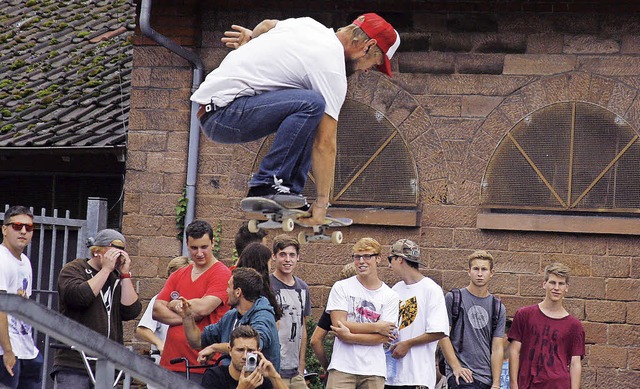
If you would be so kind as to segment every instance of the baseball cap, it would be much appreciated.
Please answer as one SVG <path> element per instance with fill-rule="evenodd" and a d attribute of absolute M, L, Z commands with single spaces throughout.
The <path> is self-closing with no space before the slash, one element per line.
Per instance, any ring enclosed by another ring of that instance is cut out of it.
<path fill-rule="evenodd" d="M 408 239 L 400 239 L 393 244 L 391 248 L 391 255 L 396 256 L 402 257 L 406 260 L 418 263 L 420 262 L 420 249 L 418 245 L 414 242 Z"/>
<path fill-rule="evenodd" d="M 125 248 L 126 241 L 123 235 L 119 232 L 112 229 L 104 229 L 99 231 L 91 243 L 94 246 L 107 247 L 111 246 L 123 249 Z"/>
<path fill-rule="evenodd" d="M 400 38 L 398 32 L 386 21 L 380 16 L 374 13 L 368 13 L 360 16 L 353 21 L 353 24 L 359 27 L 372 39 L 376 39 L 377 45 L 385 55 L 384 56 L 384 64 L 377 66 L 377 69 L 391 77 L 392 76 L 390 60 L 395 53 L 400 43 Z"/>

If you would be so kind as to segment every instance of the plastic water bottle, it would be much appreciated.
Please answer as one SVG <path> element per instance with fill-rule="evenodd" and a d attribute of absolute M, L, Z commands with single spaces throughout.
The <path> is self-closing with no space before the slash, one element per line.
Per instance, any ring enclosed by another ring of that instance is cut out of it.
<path fill-rule="evenodd" d="M 396 339 L 389 343 L 385 343 L 383 346 L 385 353 L 386 364 L 387 374 L 387 381 L 396 376 L 397 359 L 392 357 L 391 345 L 397 343 L 397 330 L 394 330 L 393 334 L 396 336 Z"/>

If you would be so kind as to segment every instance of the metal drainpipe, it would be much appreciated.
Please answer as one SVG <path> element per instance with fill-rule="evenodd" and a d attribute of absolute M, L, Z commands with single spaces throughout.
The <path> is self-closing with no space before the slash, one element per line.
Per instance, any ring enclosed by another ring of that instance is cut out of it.
<path fill-rule="evenodd" d="M 192 94 L 198 88 L 204 77 L 204 65 L 200 57 L 193 52 L 184 48 L 165 36 L 159 33 L 152 28 L 150 23 L 152 0 L 142 0 L 140 16 L 140 28 L 144 36 L 148 37 L 160 45 L 190 62 L 193 68 L 193 77 L 191 90 Z M 199 104 L 191 101 L 188 155 L 186 181 L 186 188 L 187 208 L 184 222 L 185 226 L 192 222 L 195 216 L 195 200 L 197 171 L 199 152 L 199 143 L 200 133 L 199 122 L 197 115 Z M 182 252 L 184 256 L 188 254 L 186 243 L 186 239 L 183 239 L 183 243 Z"/>

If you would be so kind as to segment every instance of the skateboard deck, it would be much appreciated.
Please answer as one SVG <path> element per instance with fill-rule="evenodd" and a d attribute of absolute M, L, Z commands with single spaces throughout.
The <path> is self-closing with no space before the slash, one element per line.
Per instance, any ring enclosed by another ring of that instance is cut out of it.
<path fill-rule="evenodd" d="M 330 235 L 326 233 L 326 228 L 332 228 L 348 226 L 352 224 L 352 220 L 347 218 L 335 218 L 327 216 L 324 223 L 320 225 L 308 225 L 303 223 L 302 219 L 311 215 L 308 212 L 297 209 L 289 209 L 272 200 L 261 197 L 249 197 L 241 200 L 241 207 L 245 212 L 256 213 L 260 213 L 268 219 L 265 221 L 254 219 L 249 220 L 248 228 L 250 232 L 257 232 L 259 228 L 270 229 L 281 229 L 286 232 L 292 232 L 296 225 L 305 228 L 313 228 L 313 234 L 309 234 L 303 231 L 298 234 L 298 239 L 301 244 L 316 241 L 330 241 L 335 244 L 341 243 L 343 236 L 341 231 L 334 231 Z"/>

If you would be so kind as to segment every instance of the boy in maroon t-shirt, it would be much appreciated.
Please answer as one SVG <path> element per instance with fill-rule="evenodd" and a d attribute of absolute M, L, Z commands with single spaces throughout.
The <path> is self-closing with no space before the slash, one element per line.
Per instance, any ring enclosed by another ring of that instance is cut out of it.
<path fill-rule="evenodd" d="M 552 263 L 545 268 L 545 280 L 542 285 L 546 292 L 545 298 L 540 304 L 520 308 L 516 313 L 509 334 L 511 345 L 509 364 L 511 389 L 576 389 L 580 388 L 582 366 L 581 361 L 585 354 L 585 333 L 580 321 L 568 313 L 563 306 L 563 299 L 568 291 L 568 285 L 570 269 L 562 263 Z"/>

